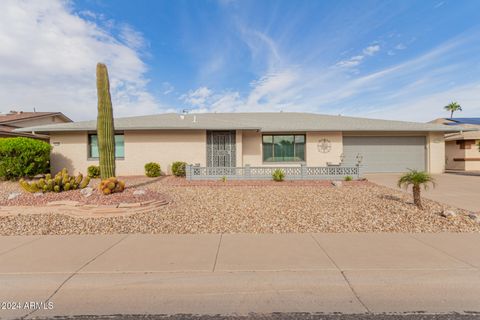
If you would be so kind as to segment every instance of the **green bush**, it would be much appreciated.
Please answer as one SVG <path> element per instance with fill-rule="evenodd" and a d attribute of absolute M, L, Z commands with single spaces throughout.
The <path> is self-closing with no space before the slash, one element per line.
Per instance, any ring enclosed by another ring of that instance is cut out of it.
<path fill-rule="evenodd" d="M 87 168 L 87 176 L 91 178 L 98 178 L 100 175 L 100 167 L 95 165 L 92 165 Z"/>
<path fill-rule="evenodd" d="M 182 177 L 186 175 L 186 162 L 177 161 L 177 162 L 172 163 L 172 164 L 171 168 L 173 175 L 178 176 L 182 176 Z"/>
<path fill-rule="evenodd" d="M 347 176 L 343 179 L 346 181 L 352 181 L 353 179 L 353 177 L 351 176 Z"/>
<path fill-rule="evenodd" d="M 276 181 L 283 181 L 285 177 L 285 173 L 280 169 L 275 169 L 272 175 L 273 180 Z"/>
<path fill-rule="evenodd" d="M 145 164 L 145 173 L 147 177 L 157 177 L 161 175 L 161 168 L 159 164 L 154 162 L 150 162 L 150 163 Z"/>
<path fill-rule="evenodd" d="M 46 142 L 34 139 L 21 137 L 17 137 L 15 138 L 0 138 L 0 178 L 10 180 L 25 177 L 32 177 L 38 174 L 43 174 L 49 172 L 51 146 Z"/>

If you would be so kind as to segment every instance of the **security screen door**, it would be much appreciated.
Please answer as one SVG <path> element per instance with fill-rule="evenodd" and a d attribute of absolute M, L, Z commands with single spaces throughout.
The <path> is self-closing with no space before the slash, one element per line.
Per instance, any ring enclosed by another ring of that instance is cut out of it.
<path fill-rule="evenodd" d="M 235 131 L 207 131 L 207 167 L 235 167 L 236 165 Z"/>

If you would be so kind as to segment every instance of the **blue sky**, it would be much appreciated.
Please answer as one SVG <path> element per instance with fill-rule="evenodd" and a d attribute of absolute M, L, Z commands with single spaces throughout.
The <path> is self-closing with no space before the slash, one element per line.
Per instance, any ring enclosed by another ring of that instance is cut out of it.
<path fill-rule="evenodd" d="M 116 114 L 122 116 L 188 110 L 192 112 L 299 111 L 406 120 L 425 121 L 448 115 L 441 108 L 452 101 L 459 101 L 464 111 L 459 116 L 480 116 L 480 0 L 449 1 L 252 1 L 244 0 L 202 1 L 90 0 L 66 2 L 54 1 L 21 3 L 8 0 L 0 4 L 0 37 L 10 39 L 6 48 L 0 48 L 0 80 L 8 85 L 1 94 L 9 105 L 0 107 L 6 110 L 13 107 L 61 110 L 77 120 L 94 118 L 96 100 L 94 76 L 95 63 L 102 60 L 108 64 L 112 83 L 112 95 Z"/>

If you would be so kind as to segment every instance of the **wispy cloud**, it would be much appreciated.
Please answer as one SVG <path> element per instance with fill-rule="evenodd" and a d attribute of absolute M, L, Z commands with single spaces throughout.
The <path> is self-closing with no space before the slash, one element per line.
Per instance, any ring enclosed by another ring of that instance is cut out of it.
<path fill-rule="evenodd" d="M 480 101 L 479 82 L 467 83 L 461 80 L 453 81 L 452 75 L 456 75 L 461 70 L 466 79 L 474 71 L 466 69 L 464 64 L 445 64 L 445 61 L 453 61 L 466 58 L 471 59 L 465 46 L 475 39 L 474 35 L 466 34 L 445 42 L 441 45 L 409 60 L 368 73 L 353 76 L 341 68 L 325 68 L 320 71 L 300 66 L 284 68 L 266 75 L 251 83 L 251 90 L 244 96 L 237 91 L 215 92 L 208 90 L 208 98 L 195 106 L 191 105 L 193 110 L 222 112 L 229 111 L 306 111 L 336 114 L 340 113 L 361 116 L 394 118 L 408 120 L 421 120 L 426 121 L 442 115 L 442 104 L 453 99 L 469 105 L 479 105 L 474 101 Z M 365 48 L 360 56 L 354 56 L 345 61 L 345 68 L 350 63 L 354 65 L 379 52 L 381 45 L 373 45 Z M 480 111 L 480 107 L 469 108 L 470 115 Z"/>
<path fill-rule="evenodd" d="M 363 49 L 361 54 L 353 56 L 345 60 L 342 60 L 336 63 L 336 66 L 346 68 L 356 67 L 362 63 L 366 57 L 372 56 L 378 52 L 380 51 L 380 45 L 376 44 L 375 45 L 371 45 Z"/>
<path fill-rule="evenodd" d="M 167 82 L 163 82 L 161 88 L 162 86 L 162 93 L 163 95 L 167 95 L 173 92 L 174 92 L 175 88 L 171 83 Z"/>
<path fill-rule="evenodd" d="M 0 3 L 0 37 L 2 44 L 0 48 L 0 95 L 2 102 L 1 111 L 9 110 L 12 106 L 26 110 L 61 111 L 76 120 L 95 118 L 96 109 L 95 67 L 97 62 L 104 62 L 108 65 L 111 81 L 112 97 L 116 116 L 152 113 L 167 109 L 146 89 L 149 80 L 146 76 L 147 66 L 142 60 L 140 49 L 145 46 L 145 41 L 141 33 L 126 25 L 122 26 L 117 36 L 111 28 L 113 23 L 105 20 L 103 16 L 87 11 L 76 15 L 66 1 L 21 1 L 7 0 Z"/>
<path fill-rule="evenodd" d="M 193 91 L 190 91 L 186 94 L 183 95 L 179 98 L 182 100 L 186 103 L 192 106 L 197 107 L 203 108 L 207 102 L 212 95 L 212 91 L 207 87 L 201 87 Z"/>
<path fill-rule="evenodd" d="M 380 51 L 380 45 L 376 44 L 377 45 L 373 45 L 366 47 L 363 51 L 363 53 L 368 56 L 372 56 L 373 55 L 377 52 Z"/>

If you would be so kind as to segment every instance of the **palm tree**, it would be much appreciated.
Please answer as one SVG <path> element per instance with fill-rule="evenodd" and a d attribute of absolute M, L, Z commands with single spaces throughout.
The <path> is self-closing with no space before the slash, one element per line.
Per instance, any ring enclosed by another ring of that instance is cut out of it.
<path fill-rule="evenodd" d="M 451 114 L 450 118 L 452 118 L 455 111 L 462 111 L 462 107 L 456 102 L 451 102 L 451 103 L 445 106 L 444 109 L 451 112 Z"/>
<path fill-rule="evenodd" d="M 398 188 L 403 186 L 406 190 L 411 184 L 413 187 L 413 195 L 414 203 L 418 208 L 423 210 L 421 199 L 421 186 L 423 185 L 426 191 L 429 182 L 435 187 L 435 181 L 433 177 L 427 172 L 414 170 L 410 170 L 410 171 L 399 178 L 398 183 Z"/>

